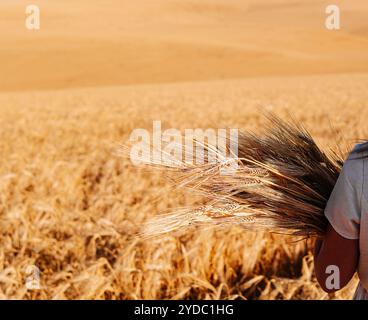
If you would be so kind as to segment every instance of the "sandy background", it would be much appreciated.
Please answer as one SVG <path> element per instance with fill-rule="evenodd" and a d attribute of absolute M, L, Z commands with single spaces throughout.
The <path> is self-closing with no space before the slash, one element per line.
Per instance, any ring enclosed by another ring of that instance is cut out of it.
<path fill-rule="evenodd" d="M 331 32 L 324 27 L 326 1 L 314 0 L 297 1 L 271 0 L 246 1 L 242 0 L 191 0 L 181 1 L 154 0 L 122 1 L 110 0 L 102 1 L 35 1 L 40 6 L 42 18 L 40 32 L 31 32 L 24 27 L 25 6 L 28 1 L 2 0 L 0 6 L 0 65 L 1 71 L 0 90 L 21 90 L 67 88 L 166 82 L 190 81 L 282 75 L 301 75 L 367 71 L 368 24 L 367 20 L 368 4 L 365 0 L 337 1 L 342 13 L 340 32 Z"/>

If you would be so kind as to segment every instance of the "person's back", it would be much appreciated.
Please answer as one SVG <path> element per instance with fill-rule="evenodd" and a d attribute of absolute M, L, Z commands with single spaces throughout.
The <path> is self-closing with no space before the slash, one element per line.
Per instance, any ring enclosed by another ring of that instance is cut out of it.
<path fill-rule="evenodd" d="M 368 143 L 357 145 L 346 160 L 342 170 L 332 193 L 328 201 L 325 211 L 325 215 L 329 222 L 326 236 L 316 242 L 315 255 L 315 270 L 318 282 L 326 292 L 333 292 L 338 290 L 345 286 L 353 276 L 356 271 L 358 271 L 360 282 L 353 299 L 368 299 L 368 212 Z M 331 283 L 332 274 L 335 270 L 339 278 L 337 283 Z"/>

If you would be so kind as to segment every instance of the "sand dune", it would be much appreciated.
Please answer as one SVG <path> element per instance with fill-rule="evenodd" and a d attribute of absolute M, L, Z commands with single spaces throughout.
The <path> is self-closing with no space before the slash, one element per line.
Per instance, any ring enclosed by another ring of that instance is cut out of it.
<path fill-rule="evenodd" d="M 340 1 L 342 13 L 342 30 L 335 32 L 327 31 L 324 27 L 324 1 L 315 0 L 287 1 L 283 0 L 261 1 L 222 0 L 210 1 L 149 0 L 127 1 L 107 0 L 103 5 L 98 1 L 70 1 L 42 0 L 38 2 L 41 10 L 41 31 L 31 32 L 24 27 L 26 1 L 7 1 L 1 1 L 0 10 L 6 18 L 0 20 L 0 68 L 1 72 L 0 91 L 64 88 L 73 87 L 207 80 L 275 75 L 294 75 L 368 71 L 368 39 L 367 34 L 368 22 L 364 18 L 368 12 L 366 1 Z"/>

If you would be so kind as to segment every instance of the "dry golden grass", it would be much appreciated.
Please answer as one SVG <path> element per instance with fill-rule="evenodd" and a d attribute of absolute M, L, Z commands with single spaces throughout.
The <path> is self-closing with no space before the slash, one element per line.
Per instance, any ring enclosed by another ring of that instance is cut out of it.
<path fill-rule="evenodd" d="M 342 136 L 350 146 L 355 138 L 368 137 L 366 129 L 368 91 L 367 0 L 337 0 L 343 12 L 342 29 L 336 33 L 324 29 L 325 0 L 167 0 L 107 1 L 81 0 L 66 1 L 38 0 L 41 11 L 41 30 L 33 33 L 24 27 L 25 0 L 2 0 L 0 4 L 0 138 L 0 298 L 17 299 L 215 299 L 310 299 L 349 298 L 356 282 L 334 296 L 327 296 L 319 288 L 313 276 L 312 242 L 295 242 L 290 238 L 259 233 L 247 233 L 239 228 L 209 229 L 147 241 L 136 239 L 134 235 L 148 217 L 199 201 L 190 194 L 178 194 L 158 175 L 139 170 L 117 156 L 117 149 L 135 128 L 151 129 L 153 120 L 161 120 L 165 128 L 207 128 L 236 127 L 260 131 L 264 122 L 258 108 L 269 110 L 285 118 L 289 114 L 303 122 L 323 147 L 342 142 Z M 41 290 L 27 290 L 25 286 L 26 267 L 37 264 L 41 271 Z"/>
<path fill-rule="evenodd" d="M 160 176 L 139 170 L 117 156 L 116 151 L 120 143 L 126 141 L 133 128 L 151 128 L 153 119 L 161 119 L 164 127 L 188 128 L 228 126 L 260 130 L 264 121 L 258 111 L 261 106 L 283 117 L 289 113 L 298 120 L 302 121 L 324 147 L 341 142 L 340 135 L 351 145 L 354 140 L 368 135 L 365 128 L 368 111 L 366 107 L 368 78 L 367 74 L 341 75 L 220 81 L 213 82 L 134 86 L 40 92 L 0 93 L 0 154 L 0 298 L 115 299 L 176 299 L 181 298 L 204 299 L 229 299 L 238 298 L 261 299 L 308 299 L 347 298 L 351 296 L 355 282 L 343 291 L 331 296 L 325 295 L 319 288 L 313 275 L 311 248 L 311 241 L 293 243 L 291 238 L 258 233 L 248 233 L 239 228 L 197 230 L 192 233 L 145 241 L 134 238 L 134 234 L 149 216 L 198 201 L 190 195 L 175 194 Z M 25 268 L 33 263 L 41 269 L 41 290 L 27 290 L 25 286 Z"/>

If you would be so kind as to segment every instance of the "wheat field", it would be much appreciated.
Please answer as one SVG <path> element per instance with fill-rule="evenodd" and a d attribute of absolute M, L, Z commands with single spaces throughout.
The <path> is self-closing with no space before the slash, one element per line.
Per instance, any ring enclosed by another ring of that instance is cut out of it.
<path fill-rule="evenodd" d="M 325 1 L 224 1 L 143 1 L 131 2 L 122 10 L 117 1 L 108 0 L 100 13 L 97 1 L 38 1 L 46 14 L 40 31 L 31 34 L 23 28 L 24 3 L 5 0 L 0 5 L 7 18 L 0 21 L 0 66 L 2 73 L 0 87 L 0 299 L 346 299 L 352 296 L 358 279 L 352 280 L 348 287 L 335 294 L 327 295 L 319 288 L 313 273 L 313 241 L 256 232 L 246 232 L 239 227 L 208 228 L 146 240 L 135 236 L 148 217 L 194 203 L 200 203 L 201 199 L 189 193 L 177 192 L 158 172 L 149 172 L 133 166 L 119 155 L 119 147 L 136 127 L 152 130 L 152 121 L 161 120 L 164 128 L 243 128 L 261 132 L 265 121 L 261 111 L 271 111 L 285 119 L 291 117 L 303 123 L 323 148 L 333 148 L 338 144 L 348 150 L 359 138 L 367 138 L 368 96 L 368 25 L 362 17 L 368 10 L 365 1 L 338 1 L 348 12 L 346 20 L 347 30 L 330 35 L 319 24 Z M 27 268 L 30 264 L 40 268 L 41 289 L 32 290 L 26 288 Z M 304 15 L 312 19 L 301 22 Z M 279 19 L 285 14 L 291 19 Z"/>

